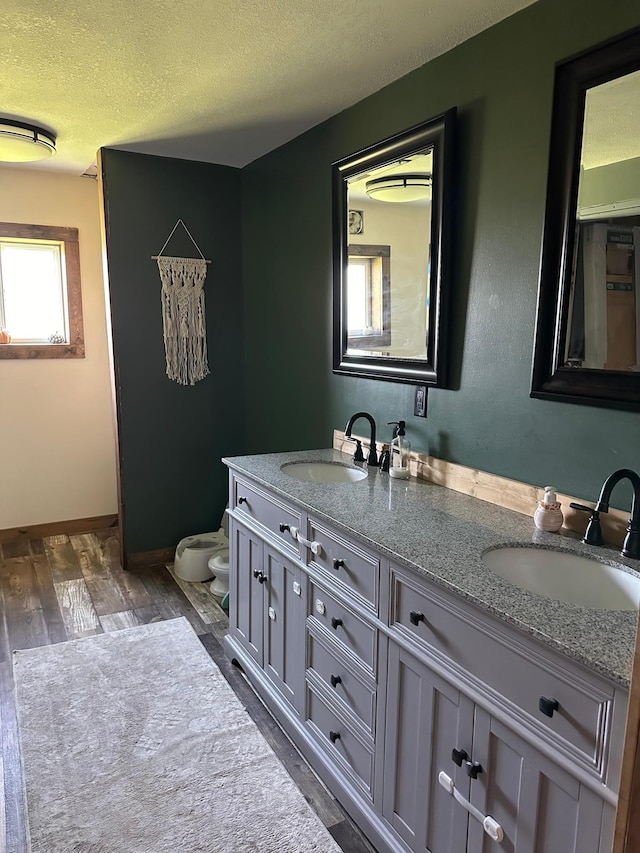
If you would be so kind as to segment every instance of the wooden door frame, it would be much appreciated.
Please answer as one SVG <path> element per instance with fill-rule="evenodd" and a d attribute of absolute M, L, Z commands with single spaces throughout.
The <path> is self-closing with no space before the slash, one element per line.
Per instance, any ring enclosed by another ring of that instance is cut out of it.
<path fill-rule="evenodd" d="M 122 568 L 127 570 L 127 555 L 125 549 L 125 512 L 122 491 L 122 452 L 119 429 L 120 401 L 117 363 L 115 357 L 112 326 L 111 301 L 109 282 L 108 256 L 107 249 L 108 241 L 107 200 L 103 177 L 102 158 L 102 152 L 100 148 L 97 153 L 97 173 L 99 196 L 99 208 L 102 248 L 106 324 L 112 400 L 113 425 L 115 439 L 116 463 L 117 506 L 119 537 L 119 557 Z"/>

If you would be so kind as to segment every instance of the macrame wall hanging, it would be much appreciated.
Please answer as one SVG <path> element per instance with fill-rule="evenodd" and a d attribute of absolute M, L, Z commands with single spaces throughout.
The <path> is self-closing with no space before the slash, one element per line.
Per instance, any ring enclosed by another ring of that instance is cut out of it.
<path fill-rule="evenodd" d="M 157 256 L 151 256 L 157 262 L 162 286 L 161 293 L 163 326 L 167 376 L 182 385 L 193 385 L 209 374 L 206 337 L 204 289 L 208 261 L 204 256 L 183 221 L 179 219 Z M 179 225 L 183 227 L 200 255 L 200 258 L 191 258 L 162 256 L 165 249 Z"/>

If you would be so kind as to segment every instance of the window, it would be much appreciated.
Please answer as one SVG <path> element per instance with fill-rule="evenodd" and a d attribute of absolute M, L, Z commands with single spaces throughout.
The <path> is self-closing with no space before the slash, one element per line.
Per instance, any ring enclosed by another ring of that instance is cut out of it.
<path fill-rule="evenodd" d="M 0 328 L 6 332 L 0 335 L 0 359 L 41 358 L 80 358 L 85 356 L 80 279 L 78 229 L 8 223 L 0 223 Z"/>
<path fill-rule="evenodd" d="M 372 347 L 388 347 L 391 342 L 390 313 L 390 246 L 354 244 L 348 247 L 347 328 L 349 349 L 368 349 Z"/>

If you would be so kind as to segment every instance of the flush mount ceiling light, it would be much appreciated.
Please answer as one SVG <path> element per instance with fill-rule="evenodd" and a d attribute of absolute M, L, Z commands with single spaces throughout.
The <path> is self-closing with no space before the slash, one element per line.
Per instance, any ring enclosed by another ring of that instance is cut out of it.
<path fill-rule="evenodd" d="M 417 173 L 413 174 L 397 174 L 373 179 L 366 182 L 365 191 L 370 198 L 386 202 L 408 202 L 427 198 L 431 195 L 432 175 L 428 173 Z"/>
<path fill-rule="evenodd" d="M 16 121 L 0 118 L 0 162 L 30 162 L 48 159 L 56 153 L 55 136 L 42 128 Z"/>

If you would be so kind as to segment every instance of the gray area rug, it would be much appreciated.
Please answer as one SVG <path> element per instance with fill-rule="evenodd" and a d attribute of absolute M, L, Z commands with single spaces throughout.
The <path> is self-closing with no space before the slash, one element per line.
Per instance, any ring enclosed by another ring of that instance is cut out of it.
<path fill-rule="evenodd" d="M 32 853 L 229 853 L 233 851 L 258 851 L 266 853 L 339 853 L 339 848 L 302 796 L 185 619 L 178 619 L 15 653 L 14 668 Z"/>

